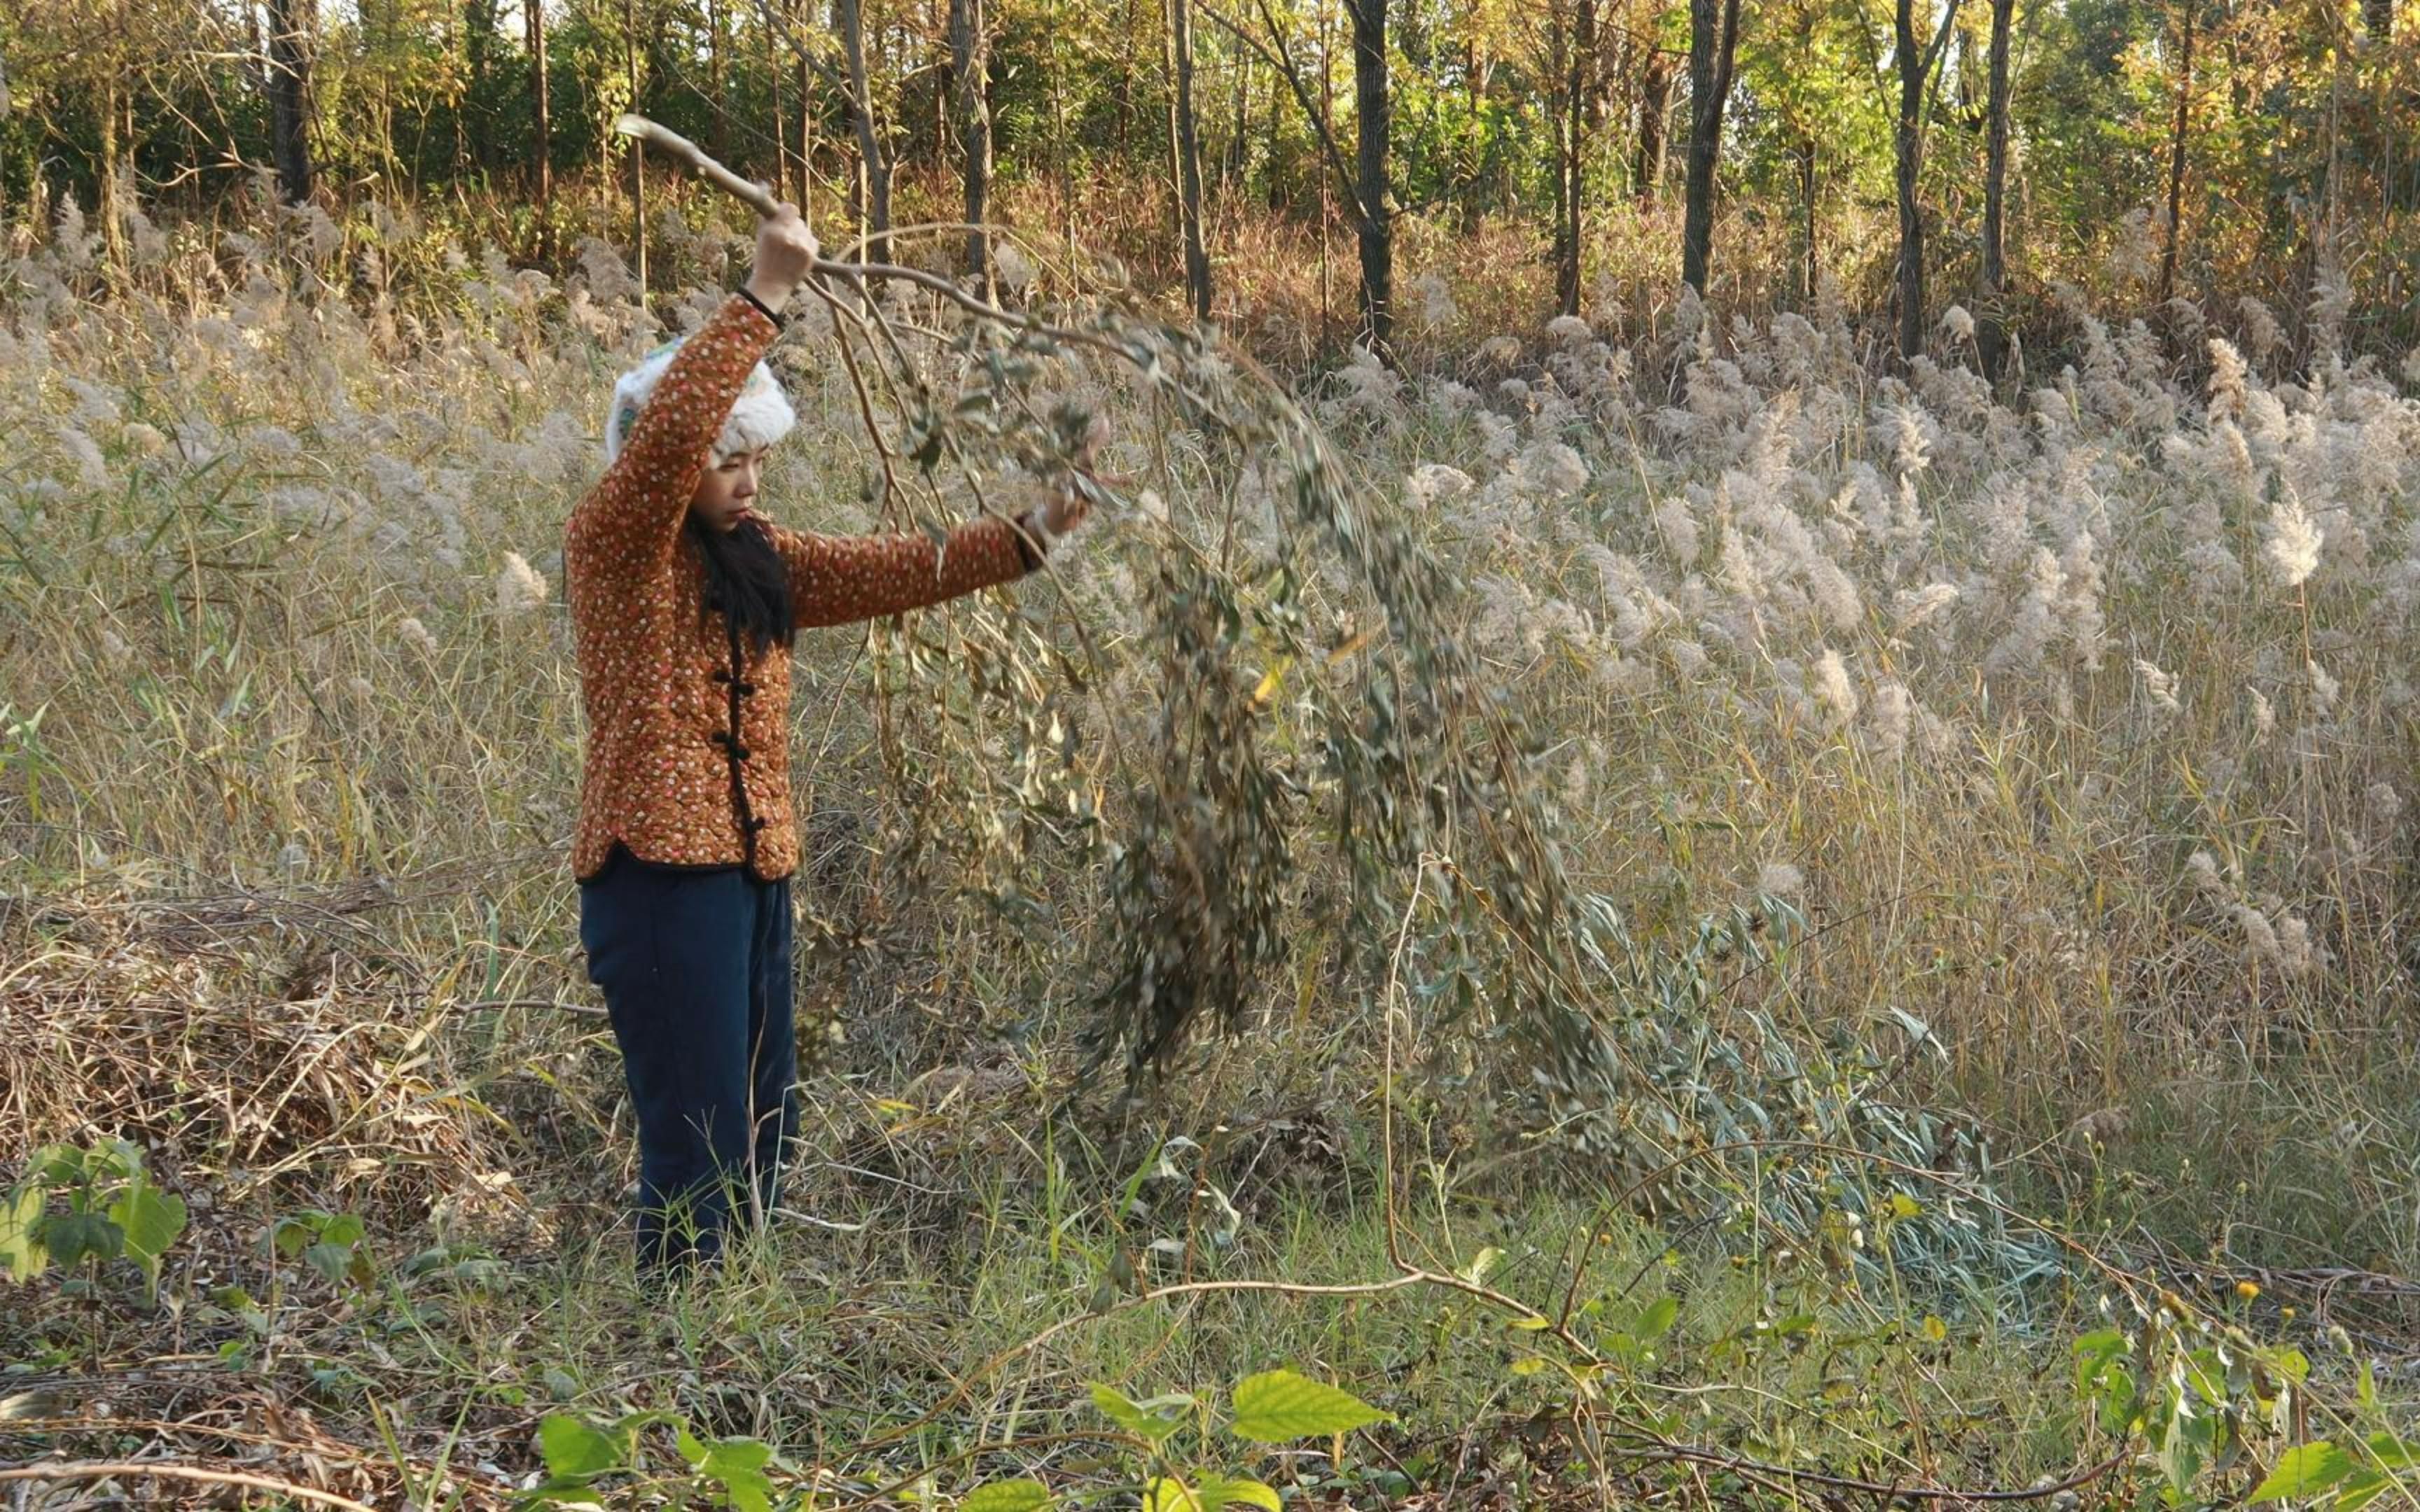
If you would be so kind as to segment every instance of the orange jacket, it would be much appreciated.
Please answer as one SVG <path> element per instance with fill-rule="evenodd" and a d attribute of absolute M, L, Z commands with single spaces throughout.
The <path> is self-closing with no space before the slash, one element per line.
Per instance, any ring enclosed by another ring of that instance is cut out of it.
<path fill-rule="evenodd" d="M 683 541 L 682 529 L 698 480 L 747 375 L 776 336 L 777 326 L 748 300 L 735 295 L 684 345 L 656 388 L 621 454 L 569 517 L 564 557 L 565 589 L 573 622 L 587 731 L 573 869 L 583 881 L 601 871 L 616 841 L 644 861 L 686 867 L 744 866 L 768 881 L 790 874 L 799 860 L 788 766 L 789 651 L 778 643 L 760 656 L 717 613 L 701 622 L 702 568 Z M 763 525 L 784 562 L 799 626 L 830 625 L 904 611 L 1019 578 L 1028 570 L 1016 526 L 992 517 L 956 527 L 943 546 L 922 534 L 828 537 Z"/>

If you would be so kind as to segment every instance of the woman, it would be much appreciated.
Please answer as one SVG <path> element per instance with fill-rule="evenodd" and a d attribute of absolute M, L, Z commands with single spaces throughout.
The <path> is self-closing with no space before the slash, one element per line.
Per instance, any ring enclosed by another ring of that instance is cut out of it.
<path fill-rule="evenodd" d="M 779 1161 L 795 1129 L 790 886 L 799 856 L 787 768 L 787 710 L 793 631 L 892 614 L 1017 579 L 1037 568 L 1049 542 L 1082 521 L 1085 501 L 1068 488 L 1014 522 L 993 517 L 957 527 L 942 546 L 922 533 L 838 538 L 799 532 L 765 520 L 753 508 L 763 458 L 796 418 L 760 357 L 776 338 L 786 299 L 813 266 L 818 244 L 791 206 L 761 224 L 750 280 L 691 337 L 621 378 L 607 424 L 608 471 L 570 517 L 563 562 L 588 726 L 574 860 L 589 972 L 606 1000 L 637 1116 L 641 1179 L 640 1255 L 646 1268 L 676 1268 L 718 1255 L 741 1202 L 757 1221 L 771 1204 Z"/>

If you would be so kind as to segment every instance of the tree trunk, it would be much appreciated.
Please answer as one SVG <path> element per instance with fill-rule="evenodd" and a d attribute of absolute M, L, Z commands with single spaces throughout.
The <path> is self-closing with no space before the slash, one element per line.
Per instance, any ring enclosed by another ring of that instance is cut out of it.
<path fill-rule="evenodd" d="M 648 244 L 646 216 L 644 146 L 636 137 L 629 140 L 629 157 L 636 277 L 640 308 L 645 310 L 648 298 Z M 641 109 L 636 0 L 623 0 L 627 80 L 632 111 Z"/>
<path fill-rule="evenodd" d="M 724 30 L 722 9 L 717 0 L 705 0 L 704 12 L 707 39 L 709 89 L 712 97 L 709 106 L 709 147 L 716 160 L 729 162 L 729 114 L 724 104 L 729 96 L 725 85 L 723 51 Z M 774 111 L 779 117 L 779 70 L 770 75 L 771 89 L 777 102 Z M 777 171 L 780 166 L 781 147 L 777 138 Z M 778 194 L 781 181 L 777 172 L 774 186 Z"/>
<path fill-rule="evenodd" d="M 1197 319 L 1207 321 L 1210 316 L 1213 289 L 1203 237 L 1201 155 L 1194 98 L 1194 50 L 1191 24 L 1191 0 L 1169 0 L 1170 41 L 1174 85 L 1171 127 L 1177 171 L 1187 284 L 1190 303 Z"/>
<path fill-rule="evenodd" d="M 102 100 L 98 118 L 101 168 L 95 212 L 101 223 L 105 265 L 114 274 L 125 268 L 124 222 L 118 204 L 121 174 L 118 93 L 121 76 L 114 69 L 103 69 Z"/>
<path fill-rule="evenodd" d="M 882 243 L 891 229 L 889 172 L 876 128 L 866 64 L 861 0 L 834 0 L 835 25 L 842 37 L 852 94 L 850 107 L 860 151 L 861 208 L 867 239 L 866 255 L 870 258 L 888 250 Z"/>
<path fill-rule="evenodd" d="M 1683 280 L 1702 297 L 1706 293 L 1711 254 L 1714 198 L 1724 116 L 1731 83 L 1739 30 L 1740 0 L 1690 0 L 1691 26 L 1690 58 L 1691 115 L 1685 193 Z"/>
<path fill-rule="evenodd" d="M 270 23 L 268 84 L 271 112 L 272 156 L 285 199 L 292 205 L 309 200 L 314 177 L 307 136 L 310 0 L 269 0 Z"/>
<path fill-rule="evenodd" d="M 551 194 L 550 87 L 546 26 L 541 0 L 523 0 L 527 45 L 533 76 L 535 120 L 535 180 L 542 227 L 548 224 Z"/>
<path fill-rule="evenodd" d="M 1924 233 L 1917 193 L 1921 168 L 1925 96 L 1931 76 L 1952 34 L 1960 0 L 1949 0 L 1929 44 L 1919 44 L 1916 35 L 1915 0 L 1896 0 L 1894 60 L 1900 86 L 1895 134 L 1895 173 L 1900 236 L 1896 285 L 1899 308 L 1899 345 L 1901 358 L 1912 361 L 1922 353 L 1925 328 Z"/>
<path fill-rule="evenodd" d="M 1815 303 L 1820 264 L 1819 233 L 1819 143 L 1811 130 L 1801 136 L 1793 151 L 1798 164 L 1803 213 L 1801 280 L 1802 305 L 1811 311 Z"/>
<path fill-rule="evenodd" d="M 1986 378 L 1996 385 L 2003 377 L 2008 356 L 2006 285 L 2006 197 L 2009 142 L 2010 35 L 2015 0 L 1992 0 L 1992 26 L 1989 54 L 1990 91 L 1987 108 L 1987 166 L 1981 255 L 1981 308 L 1978 328 L 1978 353 Z"/>
<path fill-rule="evenodd" d="M 1564 315 L 1579 314 L 1583 252 L 1585 181 L 1585 151 L 1591 111 L 1593 67 L 1598 42 L 1596 0 L 1576 0 L 1572 23 L 1566 33 L 1558 9 L 1550 23 L 1561 96 L 1557 122 L 1556 270 L 1558 308 Z"/>
<path fill-rule="evenodd" d="M 2194 87 L 2196 36 L 2200 0 L 2184 0 L 2166 205 L 2167 220 L 2157 293 L 2158 302 L 2164 304 L 2174 297 L 2183 228 L 2181 221 L 2183 187 L 2187 160 L 2192 92 Z"/>
<path fill-rule="evenodd" d="M 983 0 L 950 0 L 948 29 L 952 61 L 953 94 L 964 154 L 965 220 L 970 226 L 965 252 L 967 270 L 982 282 L 987 297 L 992 285 L 986 236 L 985 232 L 993 163 L 988 87 L 988 53 Z"/>
<path fill-rule="evenodd" d="M 1364 331 L 1373 351 L 1387 355 L 1391 333 L 1392 227 L 1388 160 L 1390 121 L 1390 98 L 1386 30 L 1388 0 L 1346 0 L 1353 31 L 1357 142 L 1357 193 L 1359 208 L 1358 246 L 1361 275 L 1360 310 Z"/>
<path fill-rule="evenodd" d="M 1650 207 L 1656 201 L 1665 168 L 1675 71 L 1671 58 L 1651 41 L 1641 75 L 1638 132 L 1633 169 L 1634 193 L 1639 204 Z"/>
<path fill-rule="evenodd" d="M 780 3 L 783 27 L 795 39 L 799 35 L 795 21 L 790 16 L 787 0 L 766 0 L 764 39 L 775 161 L 770 185 L 777 199 L 791 199 L 804 210 L 803 194 L 793 196 L 789 188 L 792 161 L 789 141 L 789 129 L 784 104 L 780 33 L 773 23 L 774 5 Z M 722 92 L 719 80 L 715 88 L 719 99 Z"/>
<path fill-rule="evenodd" d="M 810 65 L 802 53 L 797 61 L 794 83 L 799 113 L 798 153 L 798 191 L 796 200 L 802 215 L 812 225 L 816 219 L 814 207 L 814 116 Z"/>

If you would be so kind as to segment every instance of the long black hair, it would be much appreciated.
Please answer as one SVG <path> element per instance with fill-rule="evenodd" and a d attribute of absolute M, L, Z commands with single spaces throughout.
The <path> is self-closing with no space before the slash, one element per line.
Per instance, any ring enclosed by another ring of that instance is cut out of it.
<path fill-rule="evenodd" d="M 754 654 L 761 656 L 776 643 L 788 647 L 796 638 L 793 608 L 785 565 L 767 535 L 754 520 L 743 520 L 730 532 L 714 531 L 693 512 L 686 519 L 685 533 L 703 571 L 702 619 L 720 609 L 742 638 L 752 642 Z"/>

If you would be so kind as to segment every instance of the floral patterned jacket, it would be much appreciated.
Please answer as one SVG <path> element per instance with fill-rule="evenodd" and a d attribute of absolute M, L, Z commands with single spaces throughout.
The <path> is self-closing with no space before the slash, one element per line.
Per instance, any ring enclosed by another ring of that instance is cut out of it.
<path fill-rule="evenodd" d="M 778 643 L 760 656 L 718 611 L 701 620 L 702 568 L 683 539 L 684 519 L 710 451 L 750 371 L 777 335 L 777 326 L 754 302 L 736 294 L 678 351 L 614 462 L 569 517 L 563 563 L 588 729 L 572 865 L 582 881 L 602 871 L 616 841 L 644 862 L 692 868 L 741 866 L 768 881 L 792 873 L 799 860 L 788 764 L 789 650 Z M 1016 525 L 992 517 L 957 527 L 943 545 L 919 533 L 832 538 L 762 523 L 785 563 L 799 626 L 832 625 L 908 610 L 1022 577 L 1033 563 Z"/>

